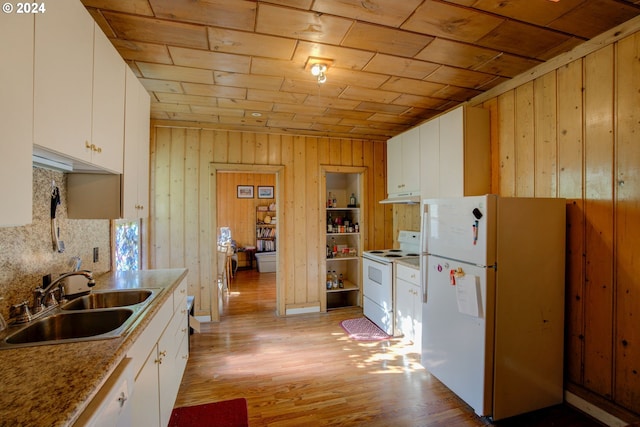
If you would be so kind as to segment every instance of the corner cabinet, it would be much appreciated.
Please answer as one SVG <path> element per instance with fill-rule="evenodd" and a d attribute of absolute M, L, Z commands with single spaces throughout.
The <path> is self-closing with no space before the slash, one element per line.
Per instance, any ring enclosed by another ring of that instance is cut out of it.
<path fill-rule="evenodd" d="M 361 195 L 363 194 L 364 168 L 357 168 L 337 167 L 332 169 L 327 166 L 323 174 L 324 188 L 322 192 L 324 196 L 323 240 L 326 244 L 324 261 L 325 269 L 321 270 L 322 284 L 325 296 L 324 309 L 329 310 L 344 307 L 361 306 L 361 282 L 362 229 L 365 221 L 363 216 Z"/>
<path fill-rule="evenodd" d="M 276 211 L 274 206 L 256 206 L 256 252 L 271 252 L 276 251 Z"/>

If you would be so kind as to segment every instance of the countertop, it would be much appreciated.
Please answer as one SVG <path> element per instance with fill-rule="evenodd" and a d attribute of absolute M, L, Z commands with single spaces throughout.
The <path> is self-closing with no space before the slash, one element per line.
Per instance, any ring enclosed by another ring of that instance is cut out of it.
<path fill-rule="evenodd" d="M 0 350 L 0 426 L 68 426 L 73 424 L 106 380 L 126 355 L 128 350 L 162 305 L 172 294 L 173 290 L 187 274 L 187 269 L 163 269 L 129 272 L 108 273 L 96 278 L 96 289 L 164 288 L 162 292 L 154 299 L 136 321 L 133 327 L 121 337 L 111 339 Z"/>
<path fill-rule="evenodd" d="M 401 264 L 419 270 L 420 266 L 420 257 L 416 257 L 414 258 L 406 258 L 395 260 L 393 261 L 397 263 L 397 264 Z"/>

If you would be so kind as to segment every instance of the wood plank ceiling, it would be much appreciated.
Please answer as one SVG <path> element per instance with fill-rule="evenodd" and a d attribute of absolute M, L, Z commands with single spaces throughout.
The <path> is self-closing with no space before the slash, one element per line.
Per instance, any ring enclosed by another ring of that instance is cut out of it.
<path fill-rule="evenodd" d="M 621 0 L 212 0 L 81 0 L 152 96 L 152 115 L 154 119 L 182 124 L 189 122 L 216 128 L 354 138 L 385 139 L 475 96 L 640 14 L 640 1 Z M 327 63 L 327 83 L 319 84 L 308 68 L 315 59 Z"/>

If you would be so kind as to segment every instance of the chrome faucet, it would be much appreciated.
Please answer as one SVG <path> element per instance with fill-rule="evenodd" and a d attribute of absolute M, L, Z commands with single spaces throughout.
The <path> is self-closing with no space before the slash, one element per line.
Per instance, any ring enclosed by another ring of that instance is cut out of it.
<path fill-rule="evenodd" d="M 60 288 L 60 300 L 64 299 L 64 289 L 61 282 L 68 277 L 76 275 L 82 275 L 88 279 L 87 286 L 91 287 L 95 286 L 95 282 L 92 271 L 87 270 L 78 270 L 62 274 L 48 284 L 45 288 L 39 287 L 35 289 L 33 305 L 30 309 L 27 301 L 11 306 L 10 319 L 10 323 L 15 324 L 27 323 L 41 316 L 58 306 L 58 302 L 53 294 L 56 288 Z"/>
<path fill-rule="evenodd" d="M 56 287 L 57 286 L 61 288 L 61 295 L 63 295 L 63 290 L 60 283 L 66 278 L 72 276 L 77 275 L 81 275 L 85 276 L 88 280 L 87 286 L 91 287 L 95 286 L 95 281 L 93 277 L 93 273 L 88 270 L 78 270 L 62 274 L 45 287 L 40 294 L 40 305 L 44 305 L 47 307 L 58 305 L 54 298 L 47 299 Z"/>

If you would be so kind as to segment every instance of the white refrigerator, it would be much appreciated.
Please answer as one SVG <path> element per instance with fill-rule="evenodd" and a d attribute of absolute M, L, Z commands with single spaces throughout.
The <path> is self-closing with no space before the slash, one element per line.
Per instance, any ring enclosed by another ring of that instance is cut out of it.
<path fill-rule="evenodd" d="M 561 403 L 563 399 L 564 285 L 566 201 L 562 199 L 540 198 L 504 198 L 494 195 L 444 199 L 425 199 L 422 205 L 422 244 L 421 277 L 424 297 L 423 314 L 422 365 L 433 375 L 469 405 L 479 415 L 497 420 Z"/>

